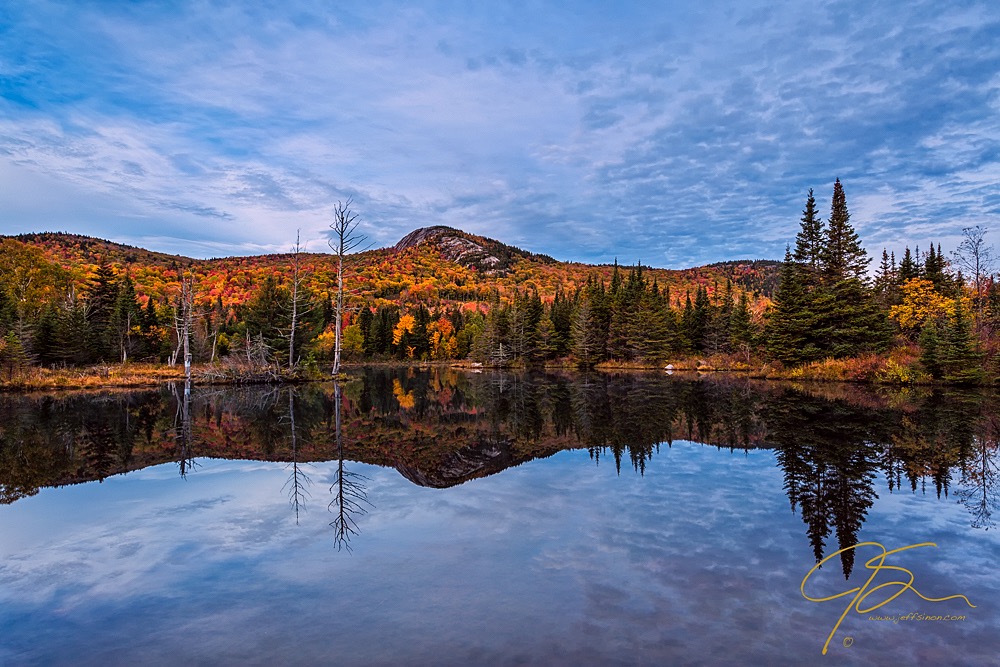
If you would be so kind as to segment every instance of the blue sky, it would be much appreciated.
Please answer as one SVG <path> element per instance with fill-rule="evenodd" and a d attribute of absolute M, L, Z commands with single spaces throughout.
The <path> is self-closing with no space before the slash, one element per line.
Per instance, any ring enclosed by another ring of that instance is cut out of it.
<path fill-rule="evenodd" d="M 813 187 L 825 214 L 835 177 L 843 180 L 853 221 L 871 255 L 933 241 L 953 250 L 965 226 L 1000 227 L 1000 4 L 989 2 L 871 2 L 409 3 L 45 2 L 12 0 L 0 9 L 0 232 L 69 231 L 196 257 L 287 251 L 300 228 L 310 250 L 324 250 L 331 206 L 351 196 L 374 245 L 390 245 L 416 227 L 443 223 L 566 260 L 635 263 L 677 268 L 734 258 L 779 258 L 795 233 L 808 188 Z"/>

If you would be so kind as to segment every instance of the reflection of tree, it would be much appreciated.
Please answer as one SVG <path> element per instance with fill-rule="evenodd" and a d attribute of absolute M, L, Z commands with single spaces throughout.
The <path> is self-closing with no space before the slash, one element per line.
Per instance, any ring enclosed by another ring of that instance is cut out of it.
<path fill-rule="evenodd" d="M 289 501 L 294 510 L 297 525 L 299 521 L 300 509 L 304 507 L 305 501 L 310 495 L 307 487 L 313 483 L 310 477 L 303 471 L 298 459 L 298 441 L 295 416 L 295 391 L 293 387 L 288 393 L 289 402 L 288 411 L 291 452 L 291 462 L 285 467 L 292 470 L 283 488 L 288 493 Z"/>
<path fill-rule="evenodd" d="M 874 489 L 874 478 L 879 459 L 879 450 L 873 443 L 879 440 L 876 423 L 864 412 L 838 401 L 824 401 L 808 398 L 790 390 L 783 393 L 763 406 L 768 436 L 778 447 L 777 459 L 784 472 L 784 485 L 793 509 L 799 507 L 817 563 L 822 560 L 828 536 L 835 532 L 839 550 L 857 543 L 857 537 L 868 510 L 877 496 Z M 841 553 L 841 562 L 845 578 L 849 578 L 854 566 L 853 549 Z"/>
<path fill-rule="evenodd" d="M 393 467 L 413 482 L 442 489 L 568 448 L 586 448 L 595 459 L 610 457 L 642 474 L 662 444 L 681 438 L 729 449 L 774 448 L 792 510 L 800 514 L 815 556 L 856 541 L 875 496 L 875 472 L 882 470 L 889 491 L 948 495 L 950 478 L 977 527 L 991 527 L 997 504 L 997 396 L 992 391 L 962 392 L 914 388 L 901 398 L 845 385 L 772 385 L 730 378 L 689 379 L 636 373 L 548 374 L 539 372 L 466 374 L 450 369 L 368 368 L 348 386 L 303 385 L 286 397 L 287 388 L 245 386 L 194 391 L 179 384 L 163 392 L 72 394 L 61 396 L 0 396 L 0 501 L 10 502 L 48 486 L 97 479 L 132 469 L 176 460 L 185 475 L 199 456 L 291 462 L 285 491 L 297 517 L 307 499 L 308 480 L 302 465 L 313 460 L 336 461 L 330 507 L 338 546 L 343 549 L 358 529 L 358 515 L 369 508 L 363 478 L 350 470 L 352 460 Z M 849 554 L 841 561 L 846 573 L 854 567 Z"/>
<path fill-rule="evenodd" d="M 338 550 L 345 549 L 349 552 L 352 551 L 350 540 L 360 532 L 355 516 L 367 514 L 367 508 L 372 506 L 368 499 L 364 483 L 368 478 L 355 472 L 346 469 L 344 462 L 341 416 L 341 389 L 339 381 L 334 381 L 335 440 L 337 449 L 337 466 L 333 483 L 329 489 L 334 496 L 327 508 L 334 514 L 334 519 L 330 524 L 334 531 L 334 543 Z"/>
<path fill-rule="evenodd" d="M 181 396 L 177 396 L 177 385 L 172 383 L 171 387 L 177 404 L 174 420 L 173 430 L 177 451 L 177 460 L 180 476 L 185 479 L 187 474 L 198 466 L 192 451 L 193 437 L 191 414 L 191 381 L 189 377 L 185 382 Z"/>
<path fill-rule="evenodd" d="M 993 512 L 1000 507 L 1000 493 L 998 493 L 998 478 L 1000 478 L 1000 444 L 996 437 L 998 421 L 997 415 L 991 415 L 988 421 L 989 429 L 975 436 L 973 442 L 961 464 L 961 481 L 957 495 L 961 503 L 967 507 L 973 517 L 972 527 L 988 529 L 996 525 L 992 517 Z"/>

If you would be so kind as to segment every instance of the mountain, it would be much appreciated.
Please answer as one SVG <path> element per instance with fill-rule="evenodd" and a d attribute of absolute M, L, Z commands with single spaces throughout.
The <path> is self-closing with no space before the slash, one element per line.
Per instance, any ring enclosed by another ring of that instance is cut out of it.
<path fill-rule="evenodd" d="M 347 260 L 353 299 L 375 305 L 424 303 L 431 306 L 489 302 L 493 294 L 508 295 L 514 291 L 537 290 L 543 299 L 552 299 L 558 290 L 571 294 L 592 276 L 609 283 L 617 267 L 560 261 L 450 227 L 434 226 L 413 230 L 394 246 L 351 255 Z M 229 309 L 249 300 L 269 276 L 285 282 L 292 271 L 294 256 L 289 253 L 201 260 L 155 252 L 109 241 L 75 234 L 44 232 L 1 237 L 9 263 L 29 261 L 54 268 L 44 275 L 59 276 L 60 283 L 68 279 L 83 291 L 100 264 L 107 264 L 132 277 L 139 295 L 164 302 L 174 297 L 182 271 L 195 275 L 197 299 L 205 304 L 222 302 Z M 758 299 L 769 296 L 777 282 L 779 263 L 765 260 L 741 260 L 682 270 L 643 268 L 644 275 L 670 291 L 672 300 L 680 305 L 685 295 L 704 287 L 710 296 L 724 287 L 727 280 Z M 335 282 L 336 270 L 335 256 L 327 253 L 302 253 L 298 260 L 308 288 L 320 296 L 329 294 Z M 31 259 L 13 259 L 15 247 L 30 251 Z M 47 298 L 61 289 L 54 283 Z M 0 259 L 0 278 L 4 273 L 4 261 Z"/>
<path fill-rule="evenodd" d="M 435 244 L 445 259 L 476 270 L 486 275 L 504 275 L 518 259 L 536 260 L 543 263 L 555 263 L 554 259 L 546 255 L 537 255 L 486 237 L 476 236 L 447 226 L 434 226 L 417 229 L 405 236 L 393 248 L 398 253 L 425 243 Z"/>

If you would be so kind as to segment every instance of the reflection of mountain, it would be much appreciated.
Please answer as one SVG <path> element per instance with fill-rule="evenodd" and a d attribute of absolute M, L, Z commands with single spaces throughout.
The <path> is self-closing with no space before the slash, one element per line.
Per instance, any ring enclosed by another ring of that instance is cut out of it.
<path fill-rule="evenodd" d="M 926 393 L 901 396 L 868 393 L 852 387 L 811 385 L 808 393 L 792 387 L 726 379 L 685 379 L 655 375 L 548 375 L 487 373 L 468 375 L 451 370 L 380 369 L 363 371 L 361 378 L 345 385 L 339 402 L 331 385 L 296 387 L 293 402 L 285 388 L 194 388 L 187 405 L 178 404 L 183 393 L 170 390 L 92 395 L 0 397 L 0 502 L 12 502 L 43 487 L 87 481 L 160 463 L 207 457 L 295 462 L 336 460 L 335 415 L 340 407 L 344 459 L 394 468 L 415 484 L 437 488 L 454 486 L 565 449 L 586 448 L 597 462 L 612 460 L 620 473 L 624 461 L 640 474 L 661 445 L 679 438 L 730 449 L 775 448 L 791 505 L 801 515 L 817 559 L 834 546 L 854 544 L 874 498 L 879 474 L 885 474 L 887 491 L 926 489 L 947 497 L 951 484 L 959 484 L 958 497 L 974 511 L 976 525 L 989 526 L 997 501 L 997 401 L 995 395 Z M 846 573 L 854 564 L 844 559 Z"/>
<path fill-rule="evenodd" d="M 535 457 L 519 457 L 514 454 L 509 442 L 483 440 L 448 453 L 434 469 L 425 470 L 403 463 L 395 465 L 402 476 L 419 486 L 438 488 L 448 488 L 476 478 L 488 476 L 518 465 Z"/>

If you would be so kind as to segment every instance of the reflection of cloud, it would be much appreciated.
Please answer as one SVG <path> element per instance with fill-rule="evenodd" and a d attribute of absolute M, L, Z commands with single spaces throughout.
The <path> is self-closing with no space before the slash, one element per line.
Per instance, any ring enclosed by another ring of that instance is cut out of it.
<path fill-rule="evenodd" d="M 136 223 L 164 235 L 227 245 L 226 255 L 252 247 L 285 248 L 298 227 L 306 238 L 322 239 L 333 202 L 353 195 L 376 243 L 389 245 L 417 225 L 450 224 L 565 259 L 637 261 L 675 267 L 740 256 L 777 258 L 792 235 L 809 186 L 825 201 L 834 177 L 843 178 L 861 236 L 871 248 L 955 241 L 956 230 L 997 212 L 1000 133 L 997 97 L 998 13 L 988 2 L 965 7 L 836 3 L 722 8 L 696 3 L 663 9 L 594 6 L 528 11 L 494 5 L 447 11 L 432 6 L 391 12 L 377 5 L 329 8 L 299 2 L 268 10 L 212 4 L 173 12 L 168 6 L 30 3 L 10 9 L 0 57 L 4 89 L 0 127 L 0 167 L 24 180 L 51 179 L 74 192 L 66 201 L 25 206 L 18 193 L 5 188 L 0 205 L 14 213 L 3 232 L 35 230 L 55 224 L 124 241 L 141 239 Z"/>
<path fill-rule="evenodd" d="M 282 463 L 205 461 L 184 481 L 169 464 L 92 484 L 50 490 L 3 508 L 5 533 L 0 549 L 0 626 L 13 631 L 0 638 L 0 656 L 11 647 L 43 662 L 68 661 L 83 638 L 93 663 L 113 654 L 120 662 L 142 655 L 144 662 L 200 662 L 223 655 L 240 662 L 324 662 L 335 646 L 338 664 L 407 663 L 664 664 L 785 664 L 814 660 L 841 609 L 804 602 L 797 589 L 813 558 L 800 517 L 790 511 L 773 451 L 735 452 L 677 441 L 653 456 L 643 476 L 592 461 L 586 451 L 567 451 L 446 490 L 414 487 L 393 471 L 353 462 L 351 467 L 369 478 L 367 489 L 376 509 L 366 516 L 352 556 L 334 551 L 326 512 L 305 513 L 297 527 L 282 489 L 288 475 Z M 967 593 L 978 606 L 961 626 L 874 626 L 858 617 L 844 622 L 858 642 L 849 652 L 837 647 L 830 659 L 851 663 L 917 662 L 960 646 L 967 664 L 987 664 L 999 647 L 994 632 L 999 615 L 1000 583 L 992 572 L 999 540 L 992 532 L 970 531 L 963 507 L 927 495 L 881 493 L 859 537 L 897 546 L 927 539 L 939 542 L 938 559 L 912 558 L 913 569 L 928 594 Z M 333 479 L 333 462 L 314 465 L 317 490 Z M 927 610 L 915 600 L 901 605 L 900 613 Z M 826 573 L 832 586 L 844 584 L 838 567 Z"/>

